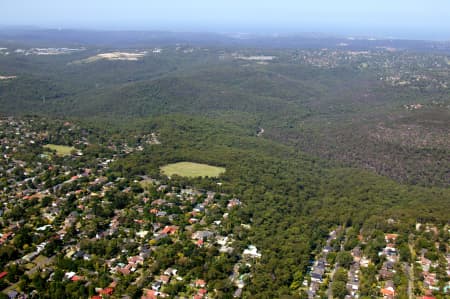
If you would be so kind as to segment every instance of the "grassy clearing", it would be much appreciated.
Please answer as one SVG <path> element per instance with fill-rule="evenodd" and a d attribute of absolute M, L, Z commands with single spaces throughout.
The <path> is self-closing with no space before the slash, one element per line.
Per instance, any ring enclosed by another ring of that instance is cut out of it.
<path fill-rule="evenodd" d="M 141 187 L 145 189 L 149 189 L 152 185 L 153 187 L 153 182 L 150 180 L 144 180 L 140 181 L 140 183 Z"/>
<path fill-rule="evenodd" d="M 225 168 L 221 167 L 211 166 L 206 164 L 202 164 L 189 162 L 180 162 L 166 165 L 161 168 L 162 173 L 168 176 L 177 175 L 187 177 L 206 177 L 204 176 L 213 177 L 217 177 L 221 174 L 225 172 Z"/>
<path fill-rule="evenodd" d="M 52 144 L 48 144 L 43 146 L 45 148 L 56 151 L 56 154 L 59 156 L 65 156 L 70 155 L 73 150 L 75 150 L 75 148 L 74 147 L 59 145 Z"/>

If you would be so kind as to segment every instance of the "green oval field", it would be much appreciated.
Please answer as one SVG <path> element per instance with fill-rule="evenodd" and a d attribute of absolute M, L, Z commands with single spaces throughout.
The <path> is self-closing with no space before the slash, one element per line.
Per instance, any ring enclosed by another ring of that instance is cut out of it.
<path fill-rule="evenodd" d="M 56 154 L 59 156 L 65 156 L 70 155 L 73 150 L 75 150 L 75 148 L 70 146 L 59 145 L 53 144 L 46 144 L 48 145 L 44 145 L 43 147 L 53 151 L 56 151 Z"/>
<path fill-rule="evenodd" d="M 217 177 L 221 174 L 225 172 L 226 169 L 222 167 L 218 167 L 205 164 L 196 163 L 190 162 L 177 162 L 179 163 L 174 163 L 166 165 L 161 167 L 161 172 L 168 176 L 177 175 L 187 177 L 206 177 L 204 176 L 213 177 Z"/>

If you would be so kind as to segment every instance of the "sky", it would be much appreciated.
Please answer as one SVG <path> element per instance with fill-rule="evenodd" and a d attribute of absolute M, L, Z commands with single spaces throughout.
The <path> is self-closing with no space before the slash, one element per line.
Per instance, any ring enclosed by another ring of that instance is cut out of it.
<path fill-rule="evenodd" d="M 450 0 L 444 0 L 283 0 L 161 0 L 157 1 L 151 0 L 0 0 L 0 26 L 37 26 L 47 28 L 108 29 L 121 30 L 159 30 L 182 31 L 220 32 L 277 33 L 292 33 L 317 32 L 344 35 L 356 35 L 407 38 L 450 40 Z"/>

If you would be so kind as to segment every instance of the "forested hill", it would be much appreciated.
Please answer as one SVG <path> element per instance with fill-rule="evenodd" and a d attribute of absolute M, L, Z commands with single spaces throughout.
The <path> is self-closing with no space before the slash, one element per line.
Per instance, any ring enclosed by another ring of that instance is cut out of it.
<path fill-rule="evenodd" d="M 394 181 L 369 172 L 351 168 L 329 167 L 328 163 L 298 152 L 295 148 L 250 135 L 248 131 L 240 129 L 234 125 L 212 118 L 185 116 L 176 114 L 145 121 L 128 132 L 131 136 L 140 131 L 141 126 L 160 132 L 161 146 L 147 148 L 142 152 L 134 154 L 114 164 L 111 169 L 117 176 L 133 177 L 144 174 L 158 177 L 160 165 L 180 161 L 193 161 L 223 166 L 228 170 L 220 178 L 221 186 L 217 185 L 218 180 L 188 179 L 174 176 L 171 181 L 178 186 L 194 185 L 207 190 L 212 188 L 222 192 L 231 193 L 247 203 L 240 211 L 238 221 L 245 223 L 250 220 L 253 228 L 248 235 L 239 230 L 234 232 L 247 238 L 253 244 L 262 249 L 263 257 L 254 270 L 251 282 L 246 288 L 244 296 L 255 298 L 295 296 L 297 288 L 302 282 L 312 254 L 328 235 L 330 228 L 343 224 L 371 234 L 380 229 L 400 229 L 406 232 L 411 230 L 417 221 L 445 225 L 450 211 L 449 189 L 417 187 L 399 184 Z M 387 219 L 395 219 L 397 224 L 393 225 L 387 223 Z"/>
<path fill-rule="evenodd" d="M 450 97 L 450 62 L 445 43 L 359 40 L 309 37 L 311 44 L 292 37 L 293 44 L 252 37 L 253 43 L 233 37 L 217 40 L 206 35 L 207 43 L 182 35 L 182 42 L 165 43 L 160 36 L 149 43 L 147 34 L 139 41 L 136 34 L 103 35 L 96 44 L 97 32 L 86 43 L 72 36 L 68 42 L 61 32 L 31 33 L 31 39 L 18 33 L 13 37 L 0 33 L 0 137 L 3 154 L 0 161 L 2 243 L 0 265 L 8 270 L 0 284 L 4 289 L 15 288 L 26 294 L 37 290 L 46 298 L 74 298 L 113 294 L 140 298 L 161 291 L 174 297 L 180 293 L 191 296 L 208 293 L 212 298 L 308 298 L 310 290 L 326 298 L 328 289 L 342 299 L 349 292 L 346 283 L 358 283 L 359 298 L 373 298 L 392 284 L 400 295 L 407 298 L 409 282 L 417 283 L 414 292 L 421 295 L 433 289 L 426 285 L 426 266 L 435 271 L 442 291 L 446 283 L 450 205 Z M 213 165 L 222 171 L 216 177 L 193 177 L 163 174 L 161 167 L 181 162 Z M 52 265 L 35 275 L 40 263 Z M 421 270 L 408 270 L 419 259 Z M 439 290 L 436 298 L 446 298 Z M 362 260 L 370 260 L 365 268 Z"/>
<path fill-rule="evenodd" d="M 81 46 L 74 48 L 31 48 L 8 41 L 0 57 L 3 77 L 9 75 L 15 78 L 0 80 L 0 94 L 1 112 L 6 115 L 34 113 L 53 116 L 113 119 L 117 121 L 176 113 L 208 116 L 236 124 L 256 134 L 263 127 L 264 133 L 261 137 L 291 145 L 321 158 L 371 170 L 401 182 L 424 185 L 447 186 L 450 180 L 449 167 L 449 110 L 448 87 L 449 57 L 444 54 L 406 51 L 402 48 L 371 46 L 362 51 L 351 50 L 341 45 L 338 49 L 274 49 L 269 47 L 258 49 L 238 47 L 204 46 L 186 44 L 122 49 L 124 48 Z M 120 56 L 107 59 L 107 55 Z"/>

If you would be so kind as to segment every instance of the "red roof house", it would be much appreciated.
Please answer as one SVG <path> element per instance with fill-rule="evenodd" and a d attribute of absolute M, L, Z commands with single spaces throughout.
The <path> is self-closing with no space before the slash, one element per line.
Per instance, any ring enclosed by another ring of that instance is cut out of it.
<path fill-rule="evenodd" d="M 204 280 L 200 279 L 199 279 L 195 281 L 195 285 L 196 287 L 200 287 L 202 288 L 206 286 L 206 282 Z"/>
<path fill-rule="evenodd" d="M 76 275 L 74 275 L 71 279 L 71 281 L 75 281 L 73 282 L 79 281 L 84 279 L 84 277 Z"/>
<path fill-rule="evenodd" d="M 143 299 L 157 299 L 157 293 L 153 290 L 144 289 L 144 293 L 142 297 L 140 298 Z"/>
<path fill-rule="evenodd" d="M 381 291 L 382 295 L 389 298 L 393 298 L 393 297 L 395 294 L 395 292 L 393 288 L 391 287 L 387 287 L 389 288 L 385 288 L 381 289 Z"/>
<path fill-rule="evenodd" d="M 99 291 L 99 294 L 104 295 L 112 295 L 114 291 L 114 289 L 109 287 L 108 287 L 106 288 L 105 288 Z"/>
<path fill-rule="evenodd" d="M 177 226 L 166 226 L 162 231 L 163 234 L 169 234 L 171 235 L 177 232 L 178 228 Z"/>
<path fill-rule="evenodd" d="M 3 271 L 5 272 L 1 272 L 0 275 L 0 279 L 4 278 L 8 273 L 9 272 Z"/>

